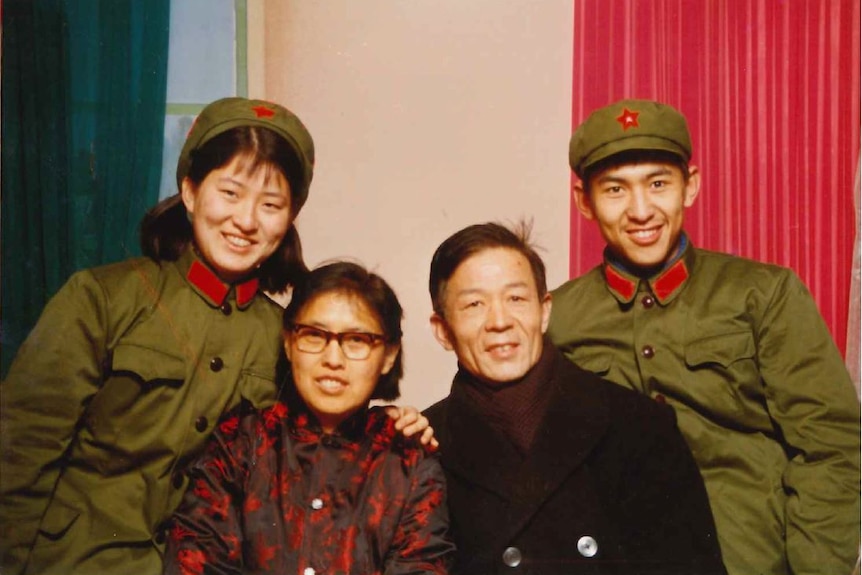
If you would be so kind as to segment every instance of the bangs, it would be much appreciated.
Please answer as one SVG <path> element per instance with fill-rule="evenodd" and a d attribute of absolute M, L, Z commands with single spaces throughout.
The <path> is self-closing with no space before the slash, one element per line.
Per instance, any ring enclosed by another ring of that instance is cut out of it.
<path fill-rule="evenodd" d="M 249 177 L 255 177 L 260 171 L 263 175 L 264 185 L 268 185 L 272 183 L 280 176 L 289 187 L 290 185 L 290 180 L 287 174 L 277 165 L 263 155 L 255 152 L 255 150 L 249 150 L 236 157 L 236 164 L 237 172 Z"/>

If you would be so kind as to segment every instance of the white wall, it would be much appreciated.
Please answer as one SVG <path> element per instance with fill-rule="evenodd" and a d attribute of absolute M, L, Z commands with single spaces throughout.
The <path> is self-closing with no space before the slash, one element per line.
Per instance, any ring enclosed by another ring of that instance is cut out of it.
<path fill-rule="evenodd" d="M 402 403 L 424 408 L 447 394 L 457 365 L 454 355 L 439 348 L 427 324 L 431 309 L 427 288 L 429 262 L 435 248 L 450 234 L 467 225 L 492 220 L 507 222 L 526 217 L 534 219 L 534 241 L 545 249 L 549 287 L 568 279 L 569 184 L 567 145 L 571 127 L 571 102 L 573 6 L 571 0 L 320 0 L 250 0 L 249 38 L 264 34 L 264 77 L 250 77 L 250 95 L 279 101 L 298 114 L 313 133 L 317 149 L 316 171 L 308 203 L 297 221 L 310 266 L 331 258 L 349 257 L 374 269 L 393 285 L 405 309 L 406 378 L 402 383 Z"/>

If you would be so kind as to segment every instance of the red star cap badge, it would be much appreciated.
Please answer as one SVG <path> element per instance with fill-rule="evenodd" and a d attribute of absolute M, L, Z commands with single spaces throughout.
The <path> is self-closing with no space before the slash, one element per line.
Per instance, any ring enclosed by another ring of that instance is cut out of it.
<path fill-rule="evenodd" d="M 616 119 L 621 125 L 624 131 L 630 128 L 635 127 L 639 127 L 638 119 L 639 112 L 635 111 L 631 111 L 626 108 L 624 108 L 623 112 Z"/>
<path fill-rule="evenodd" d="M 264 106 L 260 105 L 252 108 L 258 118 L 270 118 L 274 116 L 275 112 L 269 108 Z"/>

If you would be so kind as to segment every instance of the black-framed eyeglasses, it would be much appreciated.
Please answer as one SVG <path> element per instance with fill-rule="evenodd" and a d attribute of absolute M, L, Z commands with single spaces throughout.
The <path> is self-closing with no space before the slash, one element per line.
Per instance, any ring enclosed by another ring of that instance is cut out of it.
<path fill-rule="evenodd" d="M 386 340 L 384 335 L 366 332 L 333 332 L 303 324 L 296 323 L 289 326 L 294 335 L 294 343 L 299 351 L 316 354 L 322 352 L 333 338 L 337 341 L 345 357 L 352 360 L 364 360 L 368 358 L 373 348 Z"/>

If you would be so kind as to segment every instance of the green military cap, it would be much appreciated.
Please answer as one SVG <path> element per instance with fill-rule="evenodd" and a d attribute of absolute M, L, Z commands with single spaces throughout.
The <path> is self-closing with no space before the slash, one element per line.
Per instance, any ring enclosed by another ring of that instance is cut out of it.
<path fill-rule="evenodd" d="M 628 99 L 619 101 L 595 111 L 577 128 L 571 139 L 569 147 L 569 164 L 578 176 L 582 177 L 586 169 L 598 162 L 618 153 L 633 150 L 656 150 L 670 152 L 679 156 L 687 163 L 691 157 L 691 141 L 685 117 L 672 106 L 649 100 Z"/>
<path fill-rule="evenodd" d="M 190 169 L 192 153 L 214 137 L 236 127 L 253 126 L 268 128 L 284 138 L 295 152 L 301 164 L 302 178 L 300 183 L 292 182 L 291 194 L 295 197 L 297 210 L 305 203 L 313 175 L 314 161 L 314 145 L 311 135 L 297 116 L 285 108 L 272 102 L 235 97 L 229 97 L 212 102 L 203 109 L 195 120 L 189 132 L 179 158 L 176 173 L 178 188 L 181 188 L 182 181 L 187 175 Z"/>

